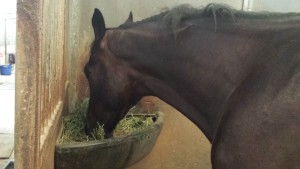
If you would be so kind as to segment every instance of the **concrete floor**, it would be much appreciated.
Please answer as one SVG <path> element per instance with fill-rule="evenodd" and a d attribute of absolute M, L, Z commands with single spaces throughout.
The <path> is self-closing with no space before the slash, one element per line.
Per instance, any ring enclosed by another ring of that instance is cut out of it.
<path fill-rule="evenodd" d="M 13 74 L 9 76 L 4 76 L 0 75 L 0 133 L 13 133 L 14 131 L 14 126 L 15 98 L 15 75 Z"/>
<path fill-rule="evenodd" d="M 14 128 L 15 106 L 15 75 L 13 71 L 13 74 L 9 76 L 4 76 L 0 75 L 0 150 L 0 154 L 6 153 L 11 155 L 7 158 L 4 158 L 0 159 L 0 169 L 1 169 L 11 160 L 13 160 L 14 156 L 13 150 L 14 136 Z"/>

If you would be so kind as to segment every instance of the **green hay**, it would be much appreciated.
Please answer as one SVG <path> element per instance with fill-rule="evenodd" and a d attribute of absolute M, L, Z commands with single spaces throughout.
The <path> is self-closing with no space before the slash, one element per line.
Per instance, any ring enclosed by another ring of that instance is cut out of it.
<path fill-rule="evenodd" d="M 94 138 L 89 138 L 89 137 L 85 135 L 84 131 L 85 123 L 86 111 L 88 107 L 88 98 L 84 98 L 80 104 L 76 105 L 74 110 L 70 112 L 71 113 L 67 116 L 63 118 L 63 125 L 64 127 L 63 132 L 61 137 L 60 142 L 64 143 L 69 142 L 80 142 L 83 140 L 89 140 Z"/>
<path fill-rule="evenodd" d="M 126 135 L 135 133 L 145 129 L 150 126 L 153 125 L 154 121 L 153 123 L 152 117 L 138 116 L 134 116 L 129 112 L 130 115 L 129 115 L 120 121 L 116 128 L 114 132 L 114 136 L 117 137 Z"/>
<path fill-rule="evenodd" d="M 92 137 L 86 135 L 84 130 L 86 113 L 88 107 L 88 103 L 89 99 L 88 98 L 84 98 L 81 103 L 77 105 L 73 111 L 71 111 L 69 115 L 63 118 L 63 123 L 64 127 L 61 138 L 60 139 L 60 143 L 77 142 L 83 142 L 87 141 L 100 140 L 104 139 L 104 131 L 103 126 L 100 126 L 91 133 Z M 152 117 L 138 116 L 134 116 L 131 111 L 129 111 L 126 117 L 120 121 L 116 128 L 114 132 L 114 137 L 118 137 L 127 135 L 135 133 L 145 129 L 146 128 L 154 124 Z"/>

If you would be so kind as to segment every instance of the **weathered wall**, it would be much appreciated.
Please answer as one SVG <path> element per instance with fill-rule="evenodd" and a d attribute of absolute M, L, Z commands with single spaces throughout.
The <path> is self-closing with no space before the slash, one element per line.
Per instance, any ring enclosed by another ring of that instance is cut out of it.
<path fill-rule="evenodd" d="M 68 34 L 66 36 L 66 54 L 68 57 L 68 65 L 70 65 L 67 72 L 68 73 L 69 87 L 69 107 L 72 108 L 76 103 L 80 99 L 88 94 L 88 84 L 83 72 L 84 66 L 86 64 L 89 54 L 89 50 L 92 39 L 91 27 L 89 26 L 88 21 L 91 16 L 89 9 L 84 8 L 83 6 L 87 1 L 73 0 L 69 0 L 67 5 L 68 7 L 68 12 L 66 16 L 67 17 L 66 30 L 68 30 Z M 88 11 L 88 14 L 85 12 Z"/>
<path fill-rule="evenodd" d="M 35 5 L 29 6 L 28 1 L 23 3 L 18 2 L 18 9 L 17 13 L 18 17 L 17 24 L 17 39 L 18 39 L 16 51 L 17 55 L 23 55 L 28 57 L 27 59 L 19 57 L 16 69 L 17 74 L 16 75 L 16 109 L 15 132 L 15 160 L 16 162 L 15 167 L 19 169 L 28 168 L 36 168 L 37 150 L 39 146 L 25 146 L 28 144 L 37 145 L 38 143 L 37 137 L 39 139 L 36 122 L 39 103 L 35 101 L 41 98 L 37 93 L 38 86 L 37 82 L 39 79 L 39 68 L 38 64 L 33 64 L 30 68 L 30 63 L 40 63 L 39 55 L 41 49 L 40 48 L 40 38 L 39 25 L 42 24 L 38 21 L 39 5 Z M 36 1 L 30 1 L 35 4 L 39 3 Z M 31 10 L 31 13 L 26 12 Z M 21 71 L 24 72 L 21 76 Z M 29 44 L 26 46 L 23 44 Z M 26 123 L 22 122 L 26 120 Z"/>
<path fill-rule="evenodd" d="M 20 169 L 54 169 L 54 149 L 60 125 L 59 121 L 61 114 L 67 95 L 66 89 L 68 83 L 66 74 L 68 66 L 66 63 L 65 50 L 65 1 L 61 0 L 18 0 L 17 5 L 17 34 L 16 55 L 18 56 L 16 70 L 16 109 L 15 132 L 15 168 Z"/>
<path fill-rule="evenodd" d="M 93 31 L 91 25 L 91 17 L 93 13 L 96 1 L 90 1 L 87 3 L 83 0 L 68 0 L 68 12 L 66 17 L 68 18 L 66 28 L 68 32 L 66 40 L 66 52 L 68 56 L 68 62 L 70 66 L 68 71 L 69 87 L 69 106 L 71 109 L 74 107 L 78 100 L 85 96 L 88 96 L 89 93 L 88 88 L 88 84 L 83 72 L 84 66 L 88 60 L 89 55 L 90 45 L 93 39 Z"/>

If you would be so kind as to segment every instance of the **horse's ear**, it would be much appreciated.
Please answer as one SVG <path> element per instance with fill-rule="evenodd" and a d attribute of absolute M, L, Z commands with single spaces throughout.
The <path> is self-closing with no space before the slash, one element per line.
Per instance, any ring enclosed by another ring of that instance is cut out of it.
<path fill-rule="evenodd" d="M 129 23 L 133 22 L 133 16 L 131 11 L 128 18 L 125 22 L 125 23 Z"/>
<path fill-rule="evenodd" d="M 104 35 L 106 30 L 105 25 L 104 19 L 102 14 L 99 9 L 95 8 L 94 13 L 92 19 L 92 25 L 94 30 L 95 38 L 96 40 L 100 40 L 102 39 Z"/>

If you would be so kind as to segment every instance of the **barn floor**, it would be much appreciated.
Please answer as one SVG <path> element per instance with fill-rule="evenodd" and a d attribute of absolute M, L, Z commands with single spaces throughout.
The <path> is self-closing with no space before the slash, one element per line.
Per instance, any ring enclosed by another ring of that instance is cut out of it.
<path fill-rule="evenodd" d="M 14 126 L 15 104 L 15 75 L 13 71 L 12 75 L 8 76 L 4 76 L 0 75 L 0 169 L 2 169 L 9 161 L 13 160 L 14 156 L 13 150 L 14 144 Z"/>

